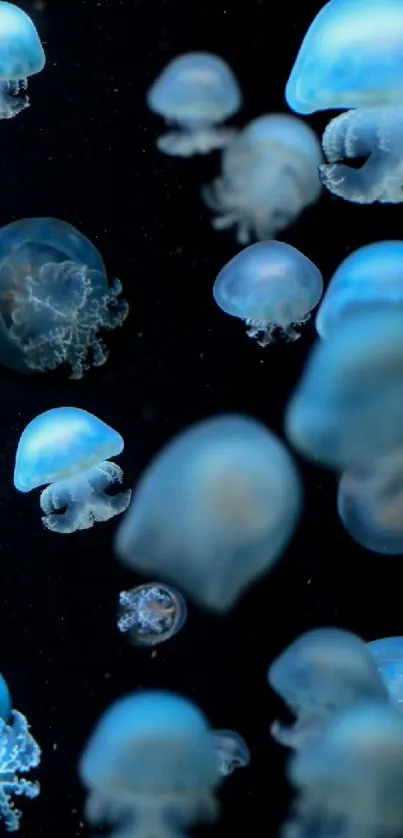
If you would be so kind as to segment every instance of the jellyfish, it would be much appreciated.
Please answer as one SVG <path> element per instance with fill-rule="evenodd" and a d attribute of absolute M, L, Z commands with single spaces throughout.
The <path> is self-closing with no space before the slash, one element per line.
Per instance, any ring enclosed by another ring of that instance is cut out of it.
<path fill-rule="evenodd" d="M 401 80 L 403 69 L 403 10 L 401 0 L 330 0 L 315 17 L 304 39 L 286 87 L 286 98 L 290 108 L 300 114 L 308 114 L 323 110 L 342 109 L 346 111 L 333 119 L 324 132 L 322 143 L 327 162 L 320 167 L 321 180 L 331 192 L 349 201 L 366 204 L 374 202 L 399 203 L 403 200 L 403 86 Z M 357 163 L 366 158 L 365 162 L 357 168 L 344 162 L 355 158 Z"/>
<path fill-rule="evenodd" d="M 274 660 L 268 671 L 268 680 L 273 689 L 278 693 L 296 718 L 295 723 L 287 727 L 276 720 L 271 727 L 272 736 L 279 743 L 289 748 L 299 750 L 320 736 L 329 719 L 343 708 L 366 699 L 387 700 L 389 695 L 365 642 L 358 636 L 348 631 L 336 628 L 321 628 L 308 631 L 299 636 Z"/>
<path fill-rule="evenodd" d="M 45 65 L 45 54 L 35 26 L 29 16 L 18 7 L 8 2 L 0 2 L 0 119 L 8 119 L 12 118 L 29 106 L 29 98 L 24 92 L 27 88 L 27 78 L 41 72 Z"/>
<path fill-rule="evenodd" d="M 392 703 L 403 711 L 403 637 L 399 636 L 382 638 L 371 641 L 367 644 L 369 650 L 375 661 L 381 676 L 389 693 Z"/>
<path fill-rule="evenodd" d="M 309 319 L 311 311 L 318 303 L 323 291 L 322 275 L 314 263 L 292 246 L 278 241 L 268 241 L 253 244 L 243 250 L 230 260 L 219 273 L 214 283 L 213 292 L 215 301 L 224 312 L 244 320 L 248 327 L 247 336 L 257 339 L 260 346 L 265 347 L 273 342 L 277 334 L 289 340 L 299 339 L 299 329 Z"/>
<path fill-rule="evenodd" d="M 19 711 L 12 709 L 11 698 L 8 686 L 3 676 L 0 674 L 0 817 L 3 821 L 7 831 L 18 831 L 20 823 L 21 812 L 15 808 L 12 799 L 12 795 L 25 796 L 32 799 L 40 794 L 40 783 L 20 778 L 19 774 L 25 774 L 40 764 L 41 752 L 38 744 L 32 736 L 26 717 Z"/>
<path fill-rule="evenodd" d="M 244 589 L 266 573 L 285 551 L 298 519 L 301 506 L 301 484 L 293 461 L 282 443 L 260 423 L 244 415 L 230 414 L 208 418 L 190 427 L 168 443 L 149 465 L 136 487 L 132 503 L 117 532 L 115 547 L 119 558 L 133 570 L 161 578 L 177 585 L 200 605 L 219 613 L 224 613 L 233 607 Z"/>
<path fill-rule="evenodd" d="M 158 139 L 157 147 L 166 154 L 187 157 L 197 154 L 205 154 L 215 149 L 222 148 L 230 142 L 235 130 L 218 126 L 238 111 L 242 103 L 242 95 L 236 79 L 227 63 L 217 56 L 203 52 L 194 52 L 181 55 L 170 62 L 150 88 L 147 95 L 147 103 L 150 109 L 165 118 L 168 123 L 178 125 L 178 130 L 166 134 Z"/>
<path fill-rule="evenodd" d="M 56 369 L 63 364 L 71 368 L 70 379 L 81 379 L 90 365 L 99 366 L 107 361 L 108 351 L 98 331 L 120 327 L 128 314 L 128 304 L 120 296 L 123 287 L 117 278 L 109 287 L 105 267 L 100 253 L 91 242 L 70 224 L 53 218 L 31 218 L 13 222 L 0 229 L 0 363 L 22 373 L 38 373 Z"/>
<path fill-rule="evenodd" d="M 111 495 L 107 491 L 123 481 L 122 469 L 108 459 L 122 452 L 124 445 L 122 436 L 91 413 L 75 407 L 61 407 L 49 410 L 39 415 L 28 424 L 21 435 L 17 449 L 14 474 L 14 486 L 19 491 L 25 493 L 49 483 L 40 496 L 40 505 L 44 514 L 42 521 L 45 527 L 51 531 L 66 534 L 92 527 L 95 522 L 102 522 L 122 513 L 128 506 L 132 492 L 126 491 Z"/>
<path fill-rule="evenodd" d="M 230 776 L 236 769 L 248 766 L 250 762 L 250 753 L 247 744 L 241 735 L 235 731 L 222 729 L 224 730 L 213 730 L 214 745 L 219 759 L 220 772 L 223 777 Z"/>
<path fill-rule="evenodd" d="M 320 143 L 312 129 L 301 120 L 287 114 L 269 114 L 255 119 L 239 133 L 223 152 L 222 161 L 222 173 L 213 183 L 203 188 L 202 194 L 206 204 L 217 214 L 212 223 L 215 229 L 220 230 L 235 226 L 237 241 L 243 245 L 248 244 L 253 237 L 259 240 L 269 239 L 293 223 L 304 209 L 315 202 L 319 197 L 322 189 L 318 169 L 323 159 Z"/>
<path fill-rule="evenodd" d="M 204 821 L 214 821 L 218 814 L 218 804 L 213 794 L 222 779 L 211 729 L 205 717 L 195 704 L 179 695 L 162 691 L 145 691 L 130 694 L 118 700 L 107 709 L 97 724 L 82 753 L 79 766 L 80 777 L 89 794 L 85 806 L 85 818 L 92 825 L 111 823 L 115 838 L 158 838 L 183 838 L 183 828 Z"/>
<path fill-rule="evenodd" d="M 187 614 L 187 608 L 185 600 L 178 590 L 159 582 L 151 582 L 120 593 L 119 598 L 119 610 L 118 629 L 122 632 L 127 632 L 132 642 L 137 645 L 148 646 L 153 646 L 165 641 L 174 636 L 183 627 Z"/>

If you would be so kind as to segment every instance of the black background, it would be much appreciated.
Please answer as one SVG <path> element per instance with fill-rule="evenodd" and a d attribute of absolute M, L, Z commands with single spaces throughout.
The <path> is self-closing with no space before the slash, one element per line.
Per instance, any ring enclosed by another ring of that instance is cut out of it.
<path fill-rule="evenodd" d="M 217 271 L 239 250 L 232 233 L 215 233 L 199 195 L 200 187 L 218 173 L 219 154 L 187 160 L 159 154 L 154 141 L 165 125 L 144 106 L 145 91 L 169 59 L 182 52 L 200 48 L 222 55 L 234 69 L 245 94 L 245 105 L 233 122 L 240 126 L 261 113 L 286 110 L 283 91 L 301 40 L 321 3 L 260 0 L 51 0 L 41 9 L 22 4 L 34 20 L 45 44 L 48 62 L 44 72 L 30 80 L 31 109 L 0 125 L 0 225 L 28 216 L 51 216 L 71 222 L 99 247 L 111 277 L 120 276 L 132 311 L 123 328 L 107 337 L 112 354 L 105 367 L 90 371 L 81 382 L 69 382 L 64 375 L 26 377 L 0 369 L 0 559 L 1 565 L 0 668 L 9 683 L 15 706 L 27 715 L 44 753 L 40 769 L 41 797 L 24 805 L 22 836 L 74 836 L 91 833 L 81 818 L 83 795 L 76 773 L 77 759 L 89 731 L 105 707 L 118 696 L 137 687 L 166 687 L 183 693 L 199 703 L 215 727 L 235 728 L 246 738 L 252 752 L 252 766 L 231 776 L 222 790 L 222 819 L 211 835 L 275 834 L 287 808 L 289 794 L 284 776 L 284 754 L 268 737 L 269 722 L 282 709 L 266 683 L 267 664 L 299 633 L 313 626 L 335 625 L 352 629 L 367 639 L 403 632 L 401 559 L 377 557 L 356 546 L 343 531 L 335 509 L 335 477 L 300 462 L 305 486 L 304 517 L 291 547 L 277 567 L 248 593 L 229 616 L 221 620 L 190 607 L 184 630 L 154 653 L 128 645 L 115 627 L 118 592 L 141 582 L 117 563 L 111 547 L 116 520 L 67 537 L 45 531 L 40 523 L 39 494 L 18 495 L 11 482 L 19 434 L 34 416 L 54 406 L 75 405 L 93 412 L 124 435 L 125 451 L 119 459 L 130 487 L 160 445 L 193 421 L 224 411 L 242 411 L 258 417 L 281 434 L 284 407 L 315 335 L 310 323 L 297 343 L 279 343 L 264 350 L 246 337 L 242 323 L 221 313 L 210 293 Z M 403 208 L 353 206 L 327 195 L 280 237 L 304 251 L 321 269 L 326 281 L 349 251 L 372 241 L 403 237 Z M 331 115 L 319 114 L 309 122 L 320 133 Z"/>

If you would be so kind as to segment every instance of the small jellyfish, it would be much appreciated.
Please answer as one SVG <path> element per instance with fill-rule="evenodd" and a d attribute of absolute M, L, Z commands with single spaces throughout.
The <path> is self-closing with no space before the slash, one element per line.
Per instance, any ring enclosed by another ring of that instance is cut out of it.
<path fill-rule="evenodd" d="M 179 130 L 167 133 L 158 139 L 157 147 L 166 154 L 187 157 L 197 153 L 204 154 L 227 145 L 234 135 L 234 130 L 218 126 L 238 111 L 242 103 L 242 95 L 236 79 L 227 63 L 217 56 L 203 52 L 195 52 L 179 56 L 170 62 L 150 88 L 147 95 L 147 103 L 150 109 L 165 118 L 168 123 L 176 124 Z"/>
<path fill-rule="evenodd" d="M 153 646 L 163 642 L 174 636 L 182 627 L 186 619 L 187 609 L 185 600 L 181 594 L 173 588 L 165 584 L 154 582 L 138 586 L 130 590 L 121 592 L 119 596 L 119 617 L 117 625 L 120 632 L 127 632 L 132 642 L 137 645 Z"/>
<path fill-rule="evenodd" d="M 92 825 L 111 824 L 116 838 L 184 838 L 183 828 L 204 821 L 214 821 L 218 814 L 218 803 L 212 794 L 222 779 L 211 729 L 204 715 L 191 701 L 172 693 L 160 691 L 146 691 L 128 695 L 112 704 L 100 719 L 82 753 L 79 768 L 80 777 L 88 792 L 85 810 L 86 819 Z"/>
<path fill-rule="evenodd" d="M 18 95 L 27 89 L 27 78 L 42 71 L 45 65 L 45 55 L 36 29 L 30 17 L 18 7 L 8 2 L 0 2 L 0 119 L 11 119 L 30 105 L 28 95 Z"/>
<path fill-rule="evenodd" d="M 229 730 L 213 730 L 214 746 L 219 760 L 220 772 L 224 777 L 228 776 L 233 773 L 236 769 L 248 766 L 250 762 L 250 753 L 245 741 L 241 735 L 235 731 Z"/>
<path fill-rule="evenodd" d="M 8 687 L 2 675 L 0 675 L 0 817 L 3 821 L 7 831 L 18 831 L 20 823 L 21 812 L 15 808 L 11 795 L 24 796 L 32 799 L 39 795 L 40 791 L 39 783 L 20 778 L 19 773 L 25 774 L 40 764 L 41 750 L 29 731 L 29 727 L 26 717 L 18 711 L 12 709 L 11 699 Z"/>
<path fill-rule="evenodd" d="M 240 132 L 223 152 L 221 176 L 203 189 L 202 194 L 206 204 L 217 214 L 212 223 L 215 229 L 220 230 L 235 226 L 237 242 L 244 245 L 249 243 L 252 237 L 260 240 L 273 238 L 276 234 L 293 223 L 304 209 L 315 202 L 319 197 L 322 189 L 318 169 L 323 159 L 320 143 L 312 129 L 299 119 L 285 114 L 271 114 L 262 116 L 254 120 Z"/>
<path fill-rule="evenodd" d="M 51 531 L 66 534 L 92 527 L 95 522 L 106 521 L 123 512 L 128 506 L 132 492 L 127 491 L 112 495 L 106 491 L 122 481 L 123 473 L 120 467 L 108 460 L 122 452 L 124 447 L 123 438 L 116 431 L 89 412 L 75 407 L 62 407 L 49 410 L 39 415 L 29 423 L 21 435 L 17 449 L 14 476 L 14 485 L 17 490 L 25 493 L 44 485 L 49 484 L 40 495 L 41 510 L 46 514 L 41 518 L 45 527 Z"/>
<path fill-rule="evenodd" d="M 260 346 L 265 347 L 274 341 L 276 333 L 289 340 L 296 340 L 300 335 L 298 329 L 309 319 L 311 311 L 320 300 L 323 290 L 322 275 L 314 263 L 292 246 L 278 241 L 268 241 L 253 244 L 243 250 L 230 260 L 219 273 L 214 283 L 213 294 L 215 301 L 223 311 L 246 322 L 249 337 L 256 338 Z"/>
<path fill-rule="evenodd" d="M 403 9 L 401 0 L 331 0 L 317 14 L 304 39 L 286 87 L 286 98 L 289 105 L 296 113 L 307 114 L 322 110 L 349 109 L 329 123 L 325 131 L 322 142 L 327 163 L 320 167 L 321 178 L 325 186 L 335 194 L 349 201 L 360 203 L 384 202 L 397 203 L 403 201 L 403 88 L 401 80 L 403 69 Z M 345 159 L 366 158 L 364 164 L 357 168 L 344 164 Z"/>
<path fill-rule="evenodd" d="M 286 747 L 299 750 L 320 736 L 329 719 L 343 708 L 364 700 L 387 700 L 387 690 L 365 642 L 355 634 L 341 629 L 313 629 L 299 636 L 274 660 L 268 671 L 268 680 L 273 689 L 281 696 L 288 707 L 297 718 L 294 724 L 287 726 L 275 721 L 271 728 L 271 732 L 275 740 Z"/>
<path fill-rule="evenodd" d="M 244 589 L 266 573 L 286 549 L 299 517 L 301 505 L 301 485 L 294 463 L 286 449 L 278 439 L 260 423 L 248 417 L 234 414 L 209 418 L 180 433 L 159 452 L 141 477 L 128 512 L 118 530 L 115 546 L 120 559 L 133 570 L 158 577 L 177 585 L 202 606 L 217 612 L 225 612 L 234 606 Z"/>
<path fill-rule="evenodd" d="M 91 242 L 70 224 L 53 218 L 31 218 L 13 222 L 0 229 L 0 362 L 21 373 L 38 373 L 53 370 L 64 364 L 71 368 L 70 379 L 81 379 L 90 365 L 99 366 L 107 361 L 108 351 L 98 333 L 103 330 L 112 330 L 122 324 L 128 313 L 128 304 L 120 296 L 123 287 L 117 278 L 109 287 L 105 266 L 98 250 Z"/>
<path fill-rule="evenodd" d="M 403 637 L 399 636 L 387 637 L 372 641 L 367 644 L 369 650 L 373 657 L 393 703 L 403 711 Z"/>

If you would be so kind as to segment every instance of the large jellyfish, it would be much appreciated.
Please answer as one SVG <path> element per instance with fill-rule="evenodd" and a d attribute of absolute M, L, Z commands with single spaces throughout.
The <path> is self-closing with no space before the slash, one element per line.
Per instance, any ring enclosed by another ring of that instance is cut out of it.
<path fill-rule="evenodd" d="M 91 825 L 110 823 L 113 828 L 112 835 L 119 838 L 184 838 L 183 828 L 204 821 L 215 821 L 219 806 L 212 793 L 222 780 L 212 732 L 204 715 L 191 701 L 175 694 L 161 691 L 147 691 L 130 694 L 112 704 L 100 719 L 81 755 L 79 773 L 88 793 L 85 809 L 86 818 Z"/>
<path fill-rule="evenodd" d="M 20 824 L 21 812 L 15 808 L 12 799 L 12 795 L 25 796 L 32 799 L 39 795 L 40 789 L 39 783 L 20 778 L 19 773 L 25 774 L 38 765 L 41 757 L 41 750 L 29 731 L 29 727 L 26 717 L 18 711 L 12 709 L 11 698 L 7 684 L 2 675 L 0 675 L 0 817 L 3 821 L 7 831 L 17 831 Z"/>
<path fill-rule="evenodd" d="M 204 154 L 228 144 L 234 135 L 234 129 L 217 127 L 225 120 L 237 112 L 242 102 L 242 95 L 237 82 L 229 66 L 223 59 L 205 52 L 195 52 L 181 55 L 170 62 L 148 91 L 147 102 L 150 109 L 164 117 L 167 122 L 178 126 L 178 130 L 166 134 L 158 139 L 157 147 L 166 154 L 187 157 L 197 153 Z"/>
<path fill-rule="evenodd" d="M 307 114 L 322 110 L 349 109 L 329 123 L 322 140 L 327 163 L 321 166 L 321 180 L 333 193 L 350 201 L 361 203 L 384 202 L 397 203 L 403 201 L 403 8 L 401 0 L 331 0 L 320 11 L 311 25 L 304 39 L 286 87 L 286 98 L 289 105 L 296 113 Z M 348 166 L 342 161 L 354 158 L 368 158 L 359 168 Z"/>
<path fill-rule="evenodd" d="M 257 338 L 259 345 L 264 347 L 273 342 L 277 334 L 291 341 L 300 337 L 299 328 L 309 319 L 311 311 L 320 300 L 323 290 L 323 282 L 321 273 L 314 263 L 292 246 L 278 241 L 257 242 L 244 249 L 229 261 L 219 273 L 214 284 L 213 291 L 214 299 L 223 311 L 246 322 L 249 337 Z"/>
<path fill-rule="evenodd" d="M 0 2 L 0 119 L 8 119 L 13 117 L 29 106 L 29 99 L 27 95 L 18 95 L 27 88 L 27 77 L 39 73 L 45 66 L 45 55 L 36 29 L 31 19 L 22 9 L 8 2 Z"/>
<path fill-rule="evenodd" d="M 367 646 L 375 661 L 379 672 L 388 690 L 392 702 L 403 710 L 403 636 L 395 636 L 377 639 L 368 643 Z"/>
<path fill-rule="evenodd" d="M 119 630 L 123 633 L 127 632 L 129 637 L 133 644 L 143 646 L 154 646 L 171 638 L 181 629 L 185 622 L 187 615 L 187 607 L 184 597 L 172 587 L 159 582 L 151 582 L 120 593 L 119 598 L 119 616 L 117 625 Z"/>
<path fill-rule="evenodd" d="M 270 728 L 274 739 L 287 747 L 299 750 L 321 735 L 329 719 L 341 709 L 366 699 L 387 700 L 388 692 L 365 642 L 358 636 L 345 630 L 334 628 L 313 629 L 299 636 L 271 664 L 268 671 L 268 680 L 273 689 L 281 696 L 288 707 L 296 717 L 295 723 L 287 727 L 276 720 Z"/>
<path fill-rule="evenodd" d="M 43 485 L 50 484 L 40 494 L 40 504 L 45 516 L 41 518 L 45 527 L 54 532 L 67 534 L 92 527 L 95 522 L 103 522 L 123 512 L 129 504 L 131 492 L 127 491 L 111 495 L 106 491 L 122 481 L 123 475 L 121 468 L 108 459 L 122 452 L 124 445 L 122 436 L 91 413 L 75 407 L 61 407 L 49 410 L 39 415 L 29 423 L 21 435 L 17 449 L 14 476 L 14 484 L 17 490 L 25 493 Z"/>
<path fill-rule="evenodd" d="M 284 551 L 292 535 L 301 508 L 301 486 L 295 466 L 288 452 L 279 440 L 259 422 L 237 414 L 209 418 L 181 433 L 157 454 L 141 478 L 134 494 L 132 503 L 117 533 L 116 550 L 123 562 L 136 571 L 159 577 L 181 587 L 187 594 L 203 606 L 217 612 L 226 612 L 236 603 L 243 590 L 268 571 Z"/>
<path fill-rule="evenodd" d="M 318 169 L 323 159 L 320 143 L 311 128 L 295 117 L 284 114 L 269 114 L 255 119 L 241 131 L 223 152 L 221 176 L 203 188 L 202 194 L 206 204 L 217 214 L 212 223 L 215 229 L 220 230 L 234 226 L 238 243 L 247 244 L 253 238 L 260 240 L 273 238 L 276 234 L 294 222 L 303 210 L 317 200 L 322 189 Z"/>
<path fill-rule="evenodd" d="M 107 361 L 108 351 L 98 333 L 103 330 L 111 330 L 122 324 L 128 313 L 128 304 L 120 296 L 123 287 L 117 278 L 109 287 L 105 266 L 98 250 L 90 241 L 70 224 L 53 218 L 30 218 L 13 222 L 0 229 L 0 363 L 22 373 L 36 373 L 52 370 L 64 364 L 71 368 L 70 379 L 80 379 L 91 364 L 99 366 Z"/>

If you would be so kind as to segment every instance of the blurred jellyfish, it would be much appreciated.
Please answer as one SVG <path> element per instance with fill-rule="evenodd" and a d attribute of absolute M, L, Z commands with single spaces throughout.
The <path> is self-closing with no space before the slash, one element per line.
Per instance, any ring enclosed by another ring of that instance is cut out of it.
<path fill-rule="evenodd" d="M 121 325 L 128 314 L 128 304 L 120 297 L 122 284 L 116 279 L 109 288 L 104 262 L 98 250 L 88 239 L 68 223 L 53 218 L 31 218 L 13 222 L 0 229 L 0 363 L 22 373 L 37 373 L 55 369 L 64 364 L 71 367 L 70 379 L 80 379 L 91 365 L 100 366 L 107 360 L 108 352 L 98 333 L 102 330 L 111 330 Z"/>
<path fill-rule="evenodd" d="M 122 481 L 123 472 L 115 463 L 107 461 L 109 457 L 116 456 L 122 452 L 124 445 L 122 437 L 109 426 L 87 411 L 73 407 L 62 407 L 49 410 L 39 415 L 29 423 L 21 435 L 17 449 L 14 476 L 14 484 L 17 490 L 25 493 L 43 485 L 50 484 L 42 492 L 40 498 L 41 509 L 45 514 L 42 520 L 45 527 L 53 531 L 65 534 L 92 527 L 95 522 L 106 521 L 124 511 L 129 504 L 131 492 L 127 491 L 112 495 L 106 491 Z"/>
<path fill-rule="evenodd" d="M 277 721 L 271 726 L 271 733 L 276 741 L 287 747 L 299 750 L 321 735 L 329 719 L 341 709 L 366 699 L 387 700 L 388 693 L 366 644 L 360 637 L 347 631 L 335 628 L 310 630 L 299 636 L 271 664 L 268 671 L 268 680 L 273 689 L 280 695 L 288 707 L 296 717 L 296 722 L 288 727 Z"/>
<path fill-rule="evenodd" d="M 403 341 L 402 316 L 399 311 L 383 310 L 382 306 L 376 313 L 358 315 L 325 341 L 317 341 L 301 380 L 288 405 L 286 415 L 286 432 L 291 443 L 302 453 L 323 464 L 341 471 L 367 463 L 395 450 L 400 445 L 403 449 Z"/>
<path fill-rule="evenodd" d="M 39 73 L 44 68 L 46 59 L 37 31 L 30 17 L 18 7 L 8 2 L 0 2 L 0 119 L 10 119 L 29 106 L 29 99 L 27 95 L 18 95 L 27 88 L 27 77 Z"/>
<path fill-rule="evenodd" d="M 187 157 L 197 153 L 204 154 L 228 144 L 234 135 L 234 130 L 217 126 L 238 111 L 242 103 L 242 95 L 237 82 L 230 68 L 224 60 L 214 55 L 203 52 L 195 52 L 182 55 L 172 60 L 153 84 L 147 93 L 147 103 L 151 110 L 164 117 L 167 122 L 178 126 L 179 130 L 168 133 L 158 139 L 157 147 L 166 154 Z"/>
<path fill-rule="evenodd" d="M 237 242 L 247 245 L 253 236 L 259 240 L 269 239 L 294 222 L 303 210 L 318 199 L 322 188 L 317 169 L 323 160 L 320 144 L 312 129 L 295 117 L 283 114 L 261 115 L 239 133 L 223 153 L 221 175 L 211 185 L 204 187 L 202 193 L 206 204 L 217 214 L 212 223 L 214 228 L 219 230 L 235 226 Z"/>
<path fill-rule="evenodd" d="M 401 0 L 330 0 L 315 17 L 304 39 L 286 87 L 286 98 L 289 105 L 296 113 L 307 114 L 322 110 L 350 109 L 331 121 L 323 136 L 323 147 L 328 163 L 321 166 L 321 178 L 326 187 L 336 195 L 357 203 L 388 202 L 394 203 L 403 201 L 403 86 L 401 80 L 403 69 L 403 10 Z M 351 167 L 341 162 L 346 158 L 368 158 L 360 168 Z"/>
<path fill-rule="evenodd" d="M 19 829 L 21 812 L 15 808 L 12 799 L 12 795 L 25 796 L 32 799 L 39 795 L 40 791 L 39 783 L 20 778 L 19 773 L 26 774 L 30 769 L 38 766 L 41 758 L 41 750 L 29 731 L 29 727 L 26 717 L 18 711 L 12 709 L 11 699 L 8 687 L 2 675 L 0 675 L 0 817 L 3 821 L 7 831 L 15 831 Z"/>
<path fill-rule="evenodd" d="M 187 613 L 186 603 L 180 592 L 165 584 L 153 582 L 139 586 L 130 590 L 121 592 L 119 596 L 119 617 L 117 625 L 120 632 L 127 632 L 132 642 L 138 645 L 153 646 L 165 641 L 174 636 L 182 627 L 186 619 Z"/>
<path fill-rule="evenodd" d="M 388 690 L 391 699 L 394 704 L 403 709 L 403 637 L 399 636 L 387 637 L 368 642 L 367 646 L 375 661 L 379 672 Z"/>
<path fill-rule="evenodd" d="M 235 414 L 209 418 L 180 433 L 158 453 L 141 478 L 129 510 L 117 532 L 116 549 L 122 561 L 136 571 L 156 575 L 177 585 L 201 605 L 217 612 L 225 612 L 234 606 L 244 589 L 268 571 L 286 549 L 298 519 L 301 505 L 301 486 L 293 461 L 282 443 L 260 423 L 245 416 Z"/>
<path fill-rule="evenodd" d="M 212 793 L 221 780 L 212 732 L 204 715 L 192 702 L 178 695 L 160 691 L 129 694 L 111 705 L 100 719 L 82 753 L 79 768 L 80 777 L 88 792 L 85 810 L 85 817 L 91 825 L 110 823 L 116 838 L 158 838 L 184 838 L 183 828 L 204 821 L 214 821 L 218 813 L 218 805 Z"/>
<path fill-rule="evenodd" d="M 274 341 L 276 333 L 289 340 L 294 340 L 300 337 L 298 329 L 309 319 L 311 311 L 320 300 L 323 290 L 323 282 L 321 274 L 317 267 L 299 251 L 290 245 L 276 241 L 254 243 L 243 250 L 230 260 L 219 273 L 214 283 L 213 292 L 215 301 L 224 312 L 244 320 L 248 327 L 247 336 L 256 338 L 260 346 L 265 347 Z"/>
<path fill-rule="evenodd" d="M 219 761 L 220 771 L 223 776 L 228 776 L 238 768 L 246 767 L 250 762 L 250 753 L 245 741 L 236 731 L 228 730 L 213 730 L 214 745 Z"/>

